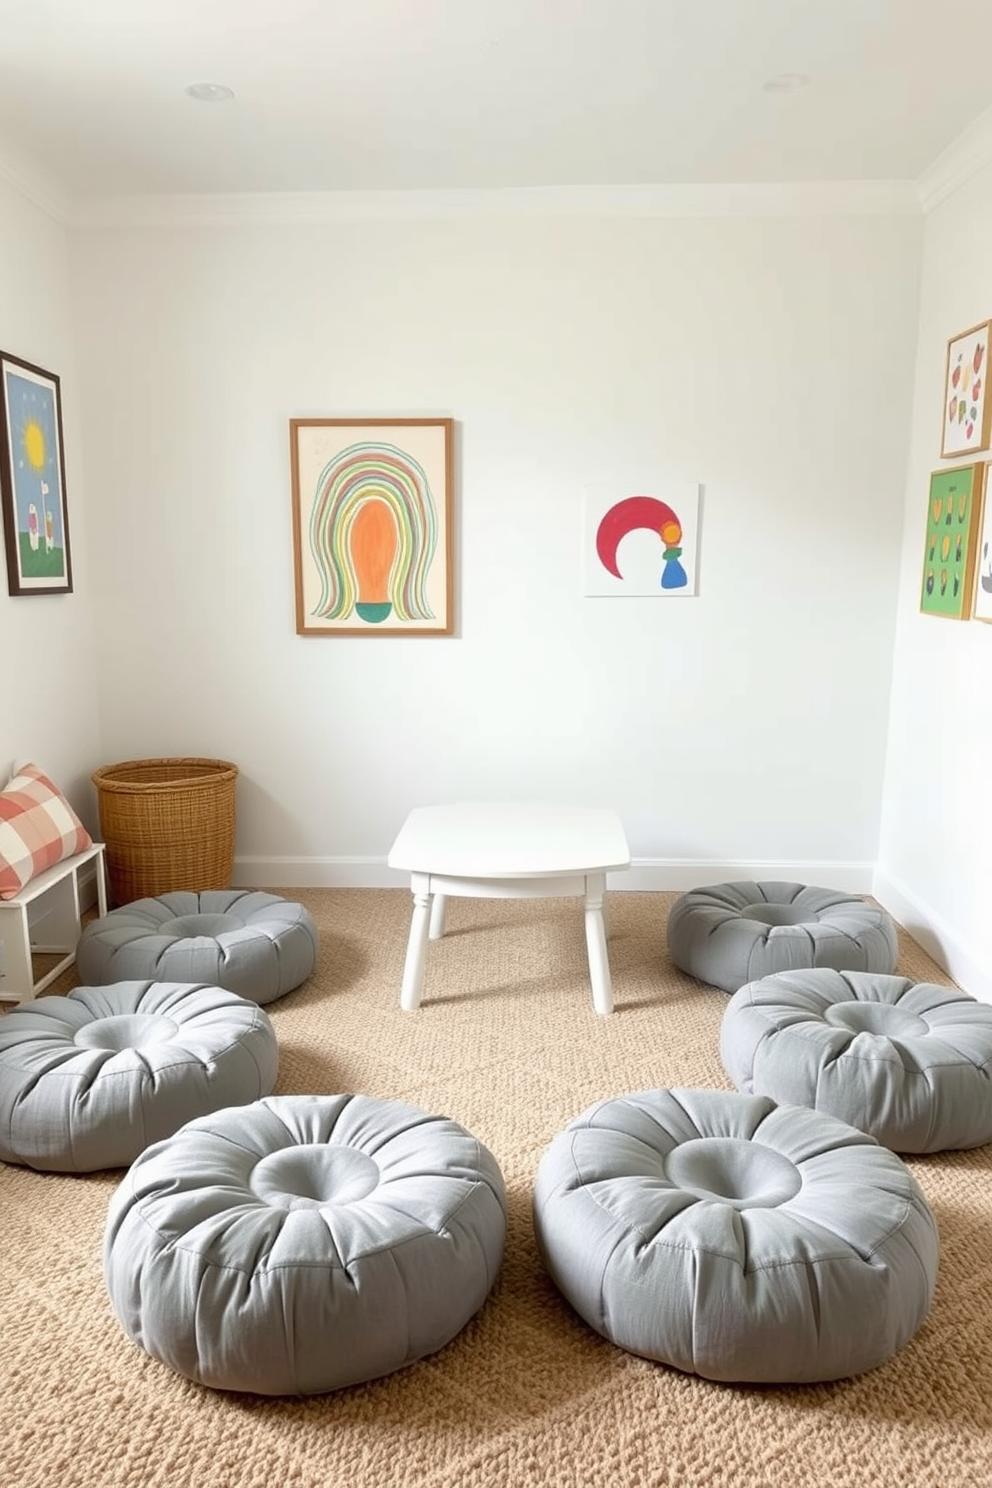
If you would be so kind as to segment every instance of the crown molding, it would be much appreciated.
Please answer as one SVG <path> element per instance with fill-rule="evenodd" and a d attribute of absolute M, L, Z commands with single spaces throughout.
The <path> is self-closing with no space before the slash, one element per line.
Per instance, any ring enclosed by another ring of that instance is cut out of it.
<path fill-rule="evenodd" d="M 71 217 L 72 225 L 86 227 L 214 226 L 488 218 L 605 216 L 618 218 L 920 216 L 921 208 L 916 184 L 908 181 L 856 181 L 824 183 L 712 184 L 523 188 L 483 190 L 411 190 L 106 197 L 78 198 Z"/>
<path fill-rule="evenodd" d="M 992 161 L 992 108 L 989 108 L 968 126 L 936 159 L 920 177 L 917 184 L 922 212 L 928 213 Z"/>
<path fill-rule="evenodd" d="M 64 183 L 40 166 L 28 156 L 20 153 L 5 144 L 0 150 L 0 180 L 5 182 L 19 194 L 57 222 L 68 225 L 74 209 L 74 198 Z"/>

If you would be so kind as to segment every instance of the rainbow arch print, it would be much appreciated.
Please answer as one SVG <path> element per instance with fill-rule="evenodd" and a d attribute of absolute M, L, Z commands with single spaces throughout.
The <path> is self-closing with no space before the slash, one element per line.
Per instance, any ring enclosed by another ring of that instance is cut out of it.
<path fill-rule="evenodd" d="M 595 596 L 636 597 L 676 597 L 695 594 L 696 583 L 699 487 L 692 483 L 666 483 L 661 492 L 624 494 L 609 486 L 589 486 L 585 489 L 583 543 L 585 594 Z"/>
<path fill-rule="evenodd" d="M 363 421 L 298 421 L 294 435 L 294 505 L 297 551 L 297 628 L 300 633 L 450 633 L 450 513 L 448 420 L 411 420 L 391 438 L 380 437 L 394 426 L 359 427 Z M 312 493 L 307 512 L 300 510 L 299 492 L 308 488 Z M 441 443 L 434 448 L 430 436 L 440 425 Z M 347 431 L 360 437 L 343 438 Z"/>

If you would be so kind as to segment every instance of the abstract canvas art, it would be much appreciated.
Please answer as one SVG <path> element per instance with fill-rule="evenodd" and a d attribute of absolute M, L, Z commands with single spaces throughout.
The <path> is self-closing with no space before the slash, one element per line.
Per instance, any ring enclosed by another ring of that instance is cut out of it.
<path fill-rule="evenodd" d="M 661 481 L 657 485 L 631 489 L 605 483 L 585 486 L 583 507 L 582 552 L 584 594 L 594 597 L 638 597 L 677 598 L 696 594 L 700 487 L 689 481 Z"/>

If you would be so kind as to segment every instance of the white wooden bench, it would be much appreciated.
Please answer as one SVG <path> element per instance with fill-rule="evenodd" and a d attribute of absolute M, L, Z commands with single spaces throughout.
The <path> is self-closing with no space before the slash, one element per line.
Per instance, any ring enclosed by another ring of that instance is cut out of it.
<path fill-rule="evenodd" d="M 74 962 L 81 926 L 80 873 L 88 864 L 94 864 L 99 915 L 107 914 L 105 844 L 95 842 L 90 848 L 58 863 L 35 877 L 14 897 L 0 900 L 0 1001 L 19 1002 L 33 998 Z M 32 959 L 34 955 L 59 956 L 58 962 L 35 979 Z"/>

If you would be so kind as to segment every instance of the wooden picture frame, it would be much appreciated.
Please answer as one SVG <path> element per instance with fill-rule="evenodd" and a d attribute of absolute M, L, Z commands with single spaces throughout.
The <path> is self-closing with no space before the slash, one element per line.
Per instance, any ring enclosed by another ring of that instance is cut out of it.
<path fill-rule="evenodd" d="M 992 624 L 992 489 L 991 463 L 985 463 L 980 515 L 978 519 L 975 552 L 974 594 L 971 613 L 973 619 Z"/>
<path fill-rule="evenodd" d="M 291 418 L 290 441 L 297 634 L 311 636 L 445 636 L 453 633 L 453 420 L 449 418 L 361 418 Z"/>
<path fill-rule="evenodd" d="M 945 369 L 941 448 L 941 458 L 970 454 L 988 449 L 992 435 L 992 397 L 987 395 L 987 383 L 990 330 L 992 322 L 987 320 L 969 328 L 948 341 Z"/>
<path fill-rule="evenodd" d="M 17 597 L 71 592 L 73 587 L 65 489 L 64 454 L 60 384 L 58 376 L 8 353 L 0 352 L 0 487 L 9 595 Z"/>
<path fill-rule="evenodd" d="M 981 495 L 986 466 L 980 462 L 933 471 L 930 477 L 920 605 L 921 613 L 961 620 L 970 618 L 973 599 Z"/>

